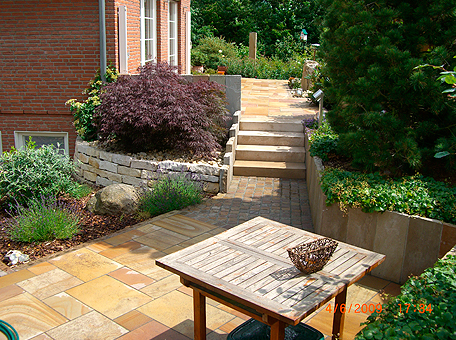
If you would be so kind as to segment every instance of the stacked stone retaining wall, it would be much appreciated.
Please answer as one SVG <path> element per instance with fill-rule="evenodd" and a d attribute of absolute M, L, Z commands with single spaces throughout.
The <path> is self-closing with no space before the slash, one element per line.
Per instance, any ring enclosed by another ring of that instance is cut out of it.
<path fill-rule="evenodd" d="M 139 159 L 126 155 L 107 152 L 92 146 L 78 138 L 76 142 L 75 153 L 74 157 L 76 162 L 77 172 L 77 176 L 82 180 L 89 183 L 104 187 L 116 183 L 123 183 L 135 186 L 135 187 L 146 186 L 150 181 L 155 180 L 164 175 L 173 176 L 186 176 L 191 179 L 201 183 L 205 192 L 211 193 L 226 192 L 227 188 L 228 166 L 224 166 L 220 167 L 206 164 L 188 163 L 184 163 L 172 161 L 155 161 Z"/>

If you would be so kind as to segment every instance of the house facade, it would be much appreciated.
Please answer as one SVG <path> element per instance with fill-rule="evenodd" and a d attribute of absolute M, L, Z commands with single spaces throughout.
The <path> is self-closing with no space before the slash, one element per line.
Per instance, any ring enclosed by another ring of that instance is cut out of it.
<path fill-rule="evenodd" d="M 80 101 L 84 99 L 82 92 L 101 66 L 111 62 L 122 73 L 136 74 L 138 67 L 148 62 L 168 62 L 179 67 L 179 72 L 183 74 L 189 73 L 190 19 L 190 0 L 21 0 L 1 0 L 0 5 L 0 55 L 0 151 L 8 151 L 13 147 L 22 147 L 29 136 L 39 144 L 59 143 L 68 155 L 73 155 L 76 135 L 72 122 L 73 117 L 65 103 L 68 99 L 75 98 Z"/>

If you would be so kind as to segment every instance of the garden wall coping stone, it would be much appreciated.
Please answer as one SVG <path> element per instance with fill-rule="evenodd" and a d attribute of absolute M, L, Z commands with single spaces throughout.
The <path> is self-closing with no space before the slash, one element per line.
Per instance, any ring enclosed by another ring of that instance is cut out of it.
<path fill-rule="evenodd" d="M 310 156 L 308 137 L 306 133 L 305 143 L 307 159 L 306 160 L 306 181 L 309 194 L 309 200 L 313 225 L 316 233 L 325 236 L 386 255 L 386 261 L 372 271 L 373 275 L 391 281 L 403 284 L 410 275 L 419 275 L 427 268 L 433 266 L 438 259 L 444 257 L 447 252 L 451 250 L 456 243 L 456 225 L 454 225 L 437 220 L 388 211 L 381 213 L 365 213 L 360 209 L 349 208 L 346 214 L 341 211 L 338 203 L 326 206 L 326 196 L 323 192 L 320 185 L 321 172 L 324 168 L 321 159 Z"/>

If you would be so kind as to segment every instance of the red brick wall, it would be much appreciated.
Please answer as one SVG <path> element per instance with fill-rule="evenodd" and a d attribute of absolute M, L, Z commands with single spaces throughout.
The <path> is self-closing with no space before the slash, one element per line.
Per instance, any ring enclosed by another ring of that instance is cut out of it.
<path fill-rule="evenodd" d="M 107 58 L 119 69 L 118 50 L 118 7 L 124 5 L 127 10 L 127 41 L 129 57 L 128 60 L 128 67 L 129 73 L 135 74 L 141 63 L 141 55 L 140 32 L 141 27 L 140 8 L 140 0 L 106 0 L 107 42 Z M 156 4 L 157 36 L 157 61 L 168 61 L 168 0 L 157 0 Z M 185 53 L 186 39 L 185 34 L 186 16 L 185 12 L 190 11 L 190 0 L 180 0 L 178 4 L 179 15 L 178 16 L 179 23 L 178 38 L 178 58 L 180 66 L 180 73 L 185 73 Z"/>
<path fill-rule="evenodd" d="M 2 137 L 3 150 L 9 150 L 14 144 L 14 130 L 31 131 L 65 131 L 72 122 L 72 116 L 65 104 L 67 100 L 73 98 L 84 100 L 82 92 L 99 67 L 99 35 L 98 0 L 0 0 L 0 56 L 0 130 Z M 129 62 L 128 67 L 130 73 L 135 73 L 141 61 L 140 48 L 140 0 L 106 0 L 107 59 L 118 68 L 118 7 L 124 4 L 127 8 L 127 21 Z M 168 61 L 168 0 L 158 0 L 156 5 L 157 13 L 157 61 Z M 178 40 L 180 72 L 185 74 L 185 26 L 186 12 L 190 10 L 190 0 L 181 0 L 178 5 L 179 11 L 179 23 Z M 73 128 L 70 132 L 70 154 L 74 149 L 74 142 L 76 135 Z M 25 125 L 13 124 L 15 119 Z M 27 125 L 23 117 L 28 117 Z M 59 123 L 55 125 L 57 116 Z"/>
<path fill-rule="evenodd" d="M 14 129 L 39 131 L 46 127 L 53 127 L 52 131 L 69 131 L 68 126 L 71 126 L 72 117 L 64 102 L 71 98 L 83 99 L 81 91 L 85 88 L 99 66 L 98 2 L 90 0 L 25 0 L 21 1 L 11 0 L 0 0 L 0 25 L 1 29 L 0 42 L 0 128 L 2 134 L 3 150 L 9 150 L 14 144 Z M 13 125 L 14 119 L 22 123 L 24 117 L 28 117 L 28 123 L 23 125 Z M 74 141 L 75 133 L 73 128 L 70 139 Z M 74 150 L 74 143 L 70 145 L 70 150 Z M 58 128 L 66 130 L 54 130 Z"/>
<path fill-rule="evenodd" d="M 74 152 L 76 136 L 72 122 L 72 117 L 66 114 L 2 114 L 1 116 L 2 147 L 3 151 L 9 151 L 14 144 L 14 131 L 22 131 L 67 132 L 69 139 L 69 152 L 72 156 Z M 8 127 L 8 130 L 3 129 L 4 125 Z"/>

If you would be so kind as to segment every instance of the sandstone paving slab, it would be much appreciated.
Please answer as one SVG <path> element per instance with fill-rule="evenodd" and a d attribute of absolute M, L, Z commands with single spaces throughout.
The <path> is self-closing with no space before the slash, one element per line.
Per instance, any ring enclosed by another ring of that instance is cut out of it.
<path fill-rule="evenodd" d="M 26 269 L 24 269 L 19 271 L 10 273 L 7 275 L 0 277 L 0 288 L 6 287 L 8 286 L 30 278 L 36 276 L 35 274 L 30 271 Z"/>
<path fill-rule="evenodd" d="M 123 267 L 111 273 L 108 275 L 134 288 L 139 290 L 153 283 L 155 281 L 147 276 L 133 270 L 129 268 Z"/>
<path fill-rule="evenodd" d="M 153 248 L 143 245 L 141 247 L 133 250 L 121 255 L 113 259 L 120 264 L 127 267 L 139 272 L 152 278 L 158 280 L 164 277 L 171 275 L 169 271 L 164 270 L 159 267 L 155 265 L 155 259 L 160 258 L 166 255 L 165 253 Z"/>
<path fill-rule="evenodd" d="M 19 282 L 17 285 L 23 289 L 37 298 L 41 300 L 76 286 L 84 282 L 77 278 L 58 268 L 52 270 L 23 281 Z"/>
<path fill-rule="evenodd" d="M 175 290 L 159 298 L 154 300 L 136 310 L 147 315 L 153 319 L 193 339 L 193 302 L 192 297 Z M 206 309 L 206 322 L 207 332 L 214 330 L 225 324 L 235 318 L 234 316 L 220 309 L 207 304 Z"/>
<path fill-rule="evenodd" d="M 57 312 L 30 294 L 24 293 L 2 301 L 0 301 L 0 319 L 5 321 L 13 326 L 19 334 L 20 339 L 27 339 L 31 338 L 67 322 L 68 320 Z"/>
<path fill-rule="evenodd" d="M 95 339 L 100 340 L 112 340 L 118 338 L 129 331 L 103 315 L 95 311 L 93 311 L 51 330 L 46 333 L 54 339 L 77 340 L 91 340 Z"/>
<path fill-rule="evenodd" d="M 58 268 L 48 262 L 43 262 L 38 264 L 37 264 L 30 267 L 27 269 L 36 275 L 39 275 L 49 271 Z"/>
<path fill-rule="evenodd" d="M 0 301 L 2 301 L 21 294 L 25 292 L 23 289 L 16 285 L 10 285 L 0 289 Z"/>
<path fill-rule="evenodd" d="M 157 250 L 163 250 L 170 247 L 183 242 L 189 239 L 189 237 L 173 231 L 165 229 L 161 229 L 144 235 L 135 239 L 136 242 L 139 242 Z"/>
<path fill-rule="evenodd" d="M 117 318 L 116 318 L 112 321 L 114 321 L 123 327 L 131 331 L 132 330 L 136 329 L 149 322 L 153 320 L 149 317 L 135 310 L 132 310 L 132 311 L 122 315 Z"/>
<path fill-rule="evenodd" d="M 152 320 L 146 324 L 119 338 L 118 340 L 148 340 L 152 339 L 157 340 L 188 340 L 194 337 L 190 338 L 154 320 Z"/>
<path fill-rule="evenodd" d="M 120 264 L 109 259 L 85 248 L 83 248 L 76 251 L 62 255 L 49 261 L 50 262 L 68 273 L 84 281 L 89 281 L 122 267 Z"/>
<path fill-rule="evenodd" d="M 127 242 L 111 247 L 100 252 L 99 253 L 99 254 L 108 258 L 112 259 L 116 257 L 129 252 L 130 251 L 137 249 L 141 247 L 141 243 L 134 241 L 127 241 Z"/>
<path fill-rule="evenodd" d="M 74 298 L 66 293 L 62 292 L 47 298 L 42 301 L 68 319 L 72 320 L 93 310 Z"/>
<path fill-rule="evenodd" d="M 142 289 L 141 288 L 141 292 L 146 294 L 154 299 L 158 298 L 168 293 L 181 287 L 182 285 L 179 276 L 173 274 L 159 281 L 153 283 Z"/>
<path fill-rule="evenodd" d="M 150 297 L 129 286 L 126 285 L 111 277 L 105 275 L 71 289 L 66 292 L 86 305 L 96 310 L 106 316 L 112 319 L 116 318 L 150 301 Z"/>

